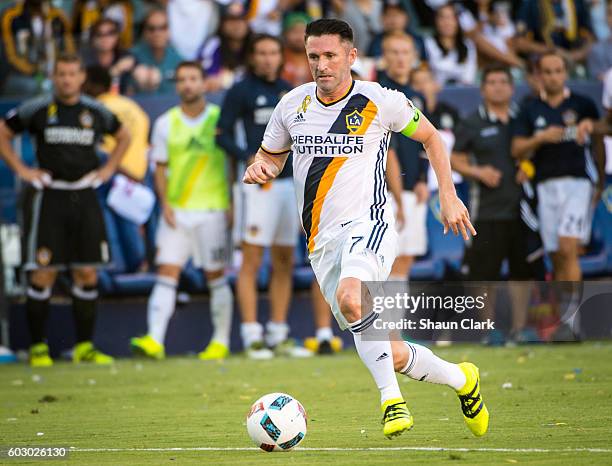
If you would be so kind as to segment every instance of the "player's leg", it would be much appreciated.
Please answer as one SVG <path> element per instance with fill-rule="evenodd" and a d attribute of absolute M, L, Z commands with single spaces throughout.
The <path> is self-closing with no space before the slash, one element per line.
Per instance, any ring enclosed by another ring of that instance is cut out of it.
<path fill-rule="evenodd" d="M 274 229 L 268 218 L 268 214 L 274 207 L 273 203 L 269 202 L 269 192 L 272 187 L 272 182 L 263 186 L 255 185 L 243 185 L 243 205 L 244 227 L 241 246 L 242 262 L 238 275 L 236 287 L 241 316 L 241 336 L 244 348 L 249 357 L 257 359 L 268 359 L 273 357 L 273 352 L 265 347 L 263 330 L 263 326 L 257 321 L 257 277 L 263 258 L 264 248 L 272 245 Z"/>
<path fill-rule="evenodd" d="M 313 309 L 314 322 L 316 331 L 315 335 L 316 341 L 316 348 L 313 344 L 313 351 L 315 347 L 318 354 L 329 355 L 341 350 L 342 346 L 342 340 L 338 337 L 334 336 L 331 324 L 332 317 L 329 306 L 325 300 L 317 281 L 313 280 L 311 287 L 311 298 Z"/>
<path fill-rule="evenodd" d="M 157 271 L 157 278 L 147 304 L 147 332 L 144 336 L 132 338 L 130 342 L 132 350 L 137 354 L 155 359 L 163 359 L 165 355 L 164 343 L 168 325 L 175 309 L 178 282 L 182 268 L 192 253 L 192 242 L 188 225 L 184 223 L 183 212 L 175 211 L 176 226 L 172 227 L 161 217 L 156 237 L 157 253 L 156 257 Z"/>
<path fill-rule="evenodd" d="M 454 389 L 459 397 L 465 422 L 474 435 L 481 436 L 485 434 L 488 428 L 489 414 L 480 393 L 480 385 L 479 370 L 474 364 L 467 362 L 455 364 L 446 361 L 438 357 L 430 350 L 424 346 L 403 341 L 392 341 L 393 363 L 396 371 L 415 380 L 446 385 Z"/>
<path fill-rule="evenodd" d="M 72 269 L 72 277 L 73 281 L 72 292 L 72 308 L 76 331 L 76 342 L 73 352 L 73 362 L 89 362 L 102 365 L 112 364 L 115 360 L 110 356 L 105 354 L 96 349 L 93 344 L 93 335 L 96 321 L 98 293 L 97 286 L 97 273 L 95 267 L 81 267 Z"/>
<path fill-rule="evenodd" d="M 30 358 L 30 365 L 37 367 L 51 366 L 53 362 L 49 355 L 49 349 L 46 339 L 46 328 L 49 311 L 49 303 L 57 273 L 57 267 L 64 267 L 66 262 L 65 249 L 65 221 L 61 207 L 61 203 L 56 200 L 56 193 L 47 190 L 39 191 L 32 188 L 26 188 L 24 195 L 24 242 L 22 250 L 24 269 L 30 272 L 28 278 L 28 288 L 26 294 L 26 316 L 31 337 Z"/>
<path fill-rule="evenodd" d="M 28 288 L 26 294 L 26 314 L 31 340 L 30 352 L 29 356 L 30 364 L 34 367 L 44 367 L 51 366 L 53 362 L 49 355 L 49 348 L 46 341 L 46 328 L 49 311 L 49 302 L 51 295 L 51 291 L 57 275 L 57 271 L 53 269 L 40 269 L 32 271 L 29 275 L 29 279 Z"/>
<path fill-rule="evenodd" d="M 204 268 L 210 296 L 210 305 L 213 328 L 213 335 L 207 347 L 198 355 L 201 360 L 216 360 L 226 358 L 229 354 L 229 348 L 231 327 L 233 311 L 233 295 L 225 274 L 225 268 L 227 264 L 228 250 L 227 215 L 225 211 L 206 213 L 205 220 L 196 228 L 197 242 L 195 261 Z"/>
<path fill-rule="evenodd" d="M 270 304 L 270 318 L 266 325 L 266 343 L 269 348 L 273 348 L 276 353 L 280 355 L 295 357 L 305 357 L 313 355 L 310 351 L 295 345 L 293 341 L 288 338 L 290 330 L 287 321 L 292 292 L 293 279 L 294 251 L 298 241 L 299 229 L 298 218 L 294 201 L 295 197 L 292 179 L 287 178 L 274 181 L 272 188 L 268 191 L 267 206 L 267 221 L 273 233 L 271 252 L 272 268 L 269 290 Z"/>

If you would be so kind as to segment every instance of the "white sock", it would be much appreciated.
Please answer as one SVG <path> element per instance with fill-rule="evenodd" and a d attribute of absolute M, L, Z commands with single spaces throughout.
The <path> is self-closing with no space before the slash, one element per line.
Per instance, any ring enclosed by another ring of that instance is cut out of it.
<path fill-rule="evenodd" d="M 240 330 L 244 348 L 247 349 L 254 343 L 259 342 L 263 342 L 263 329 L 262 325 L 258 322 L 250 322 L 248 323 L 242 323 Z"/>
<path fill-rule="evenodd" d="M 278 322 L 268 321 L 266 325 L 266 343 L 269 347 L 273 347 L 287 340 L 289 333 L 289 325 L 285 322 Z"/>
<path fill-rule="evenodd" d="M 316 338 L 319 343 L 325 341 L 331 341 L 333 338 L 333 332 L 331 328 L 332 327 L 321 327 L 316 330 Z"/>
<path fill-rule="evenodd" d="M 211 315 L 214 331 L 211 339 L 229 347 L 233 308 L 233 295 L 229 285 L 225 277 L 222 277 L 208 282 L 211 298 L 210 304 L 211 308 Z"/>
<path fill-rule="evenodd" d="M 148 302 L 147 314 L 148 328 L 148 333 L 159 343 L 163 344 L 165 339 L 168 323 L 174 311 L 176 298 L 176 292 L 177 282 L 172 278 L 160 276 L 158 277 Z"/>
<path fill-rule="evenodd" d="M 350 324 L 349 329 L 353 334 L 356 348 L 360 358 L 369 370 L 381 394 L 381 404 L 390 399 L 398 398 L 402 397 L 394 370 L 391 344 L 389 340 L 380 341 L 380 332 L 371 332 L 374 330 L 372 325 L 378 314 L 372 312 L 364 318 Z"/>
<path fill-rule="evenodd" d="M 409 351 L 409 359 L 407 365 L 399 371 L 405 375 L 413 379 L 433 383 L 447 385 L 458 391 L 465 385 L 466 381 L 465 375 L 461 370 L 458 365 L 448 362 L 436 356 L 432 351 L 425 347 L 414 343 L 405 342 Z"/>

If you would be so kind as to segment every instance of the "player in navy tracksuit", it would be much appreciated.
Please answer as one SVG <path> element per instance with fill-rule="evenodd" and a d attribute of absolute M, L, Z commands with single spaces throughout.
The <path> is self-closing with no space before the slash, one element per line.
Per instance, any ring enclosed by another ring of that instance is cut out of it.
<path fill-rule="evenodd" d="M 242 213 L 238 223 L 241 235 L 243 260 L 238 277 L 237 290 L 242 319 L 241 334 L 244 346 L 250 357 L 268 359 L 274 355 L 270 348 L 282 349 L 298 356 L 301 348 L 290 348 L 287 344 L 289 329 L 286 321 L 292 288 L 293 256 L 300 229 L 292 178 L 292 163 L 288 162 L 277 179 L 263 186 L 255 185 L 242 185 L 241 201 Z M 282 62 L 282 44 L 275 36 L 259 35 L 251 42 L 248 53 L 249 70 L 244 79 L 229 89 L 223 103 L 218 132 L 217 142 L 226 152 L 240 161 L 247 162 L 258 150 L 267 124 L 275 107 L 285 93 L 292 89 L 288 83 L 279 78 Z M 267 324 L 265 343 L 262 326 L 257 322 L 257 277 L 265 247 L 271 247 L 272 273 L 270 284 L 270 319 Z M 247 140 L 244 146 L 237 145 L 236 125 L 241 123 Z"/>

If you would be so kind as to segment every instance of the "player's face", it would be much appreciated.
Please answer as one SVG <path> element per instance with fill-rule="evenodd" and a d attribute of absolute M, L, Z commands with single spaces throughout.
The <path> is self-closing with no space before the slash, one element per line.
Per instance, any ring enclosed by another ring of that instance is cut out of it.
<path fill-rule="evenodd" d="M 205 91 L 205 81 L 200 71 L 192 67 L 183 67 L 178 70 L 176 77 L 176 90 L 182 102 L 187 103 L 193 103 L 201 98 Z"/>
<path fill-rule="evenodd" d="M 264 77 L 271 80 L 276 78 L 282 65 L 282 51 L 280 46 L 275 40 L 266 39 L 258 42 L 256 45 L 251 59 L 253 68 L 256 75 Z"/>
<path fill-rule="evenodd" d="M 513 86 L 508 76 L 503 72 L 494 72 L 488 74 L 486 80 L 482 83 L 481 92 L 484 100 L 488 103 L 495 105 L 506 105 L 510 103 L 513 92 Z"/>
<path fill-rule="evenodd" d="M 350 77 L 350 70 L 357 56 L 357 51 L 348 41 L 342 41 L 338 35 L 325 35 L 318 37 L 312 36 L 307 39 L 306 44 L 306 51 L 311 72 L 318 88 L 326 93 L 332 93 Z"/>
<path fill-rule="evenodd" d="M 53 76 L 54 89 L 57 95 L 61 98 L 70 98 L 76 96 L 81 92 L 81 88 L 85 80 L 85 74 L 79 63 L 75 63 L 57 62 Z"/>
<path fill-rule="evenodd" d="M 383 56 L 389 73 L 393 75 L 408 75 L 414 64 L 416 57 L 416 55 L 413 43 L 409 40 L 397 38 L 395 38 L 385 41 Z"/>
<path fill-rule="evenodd" d="M 539 75 L 541 84 L 545 92 L 549 94 L 557 94 L 563 91 L 567 78 L 567 74 L 564 62 L 561 57 L 550 55 L 542 58 L 540 64 Z"/>

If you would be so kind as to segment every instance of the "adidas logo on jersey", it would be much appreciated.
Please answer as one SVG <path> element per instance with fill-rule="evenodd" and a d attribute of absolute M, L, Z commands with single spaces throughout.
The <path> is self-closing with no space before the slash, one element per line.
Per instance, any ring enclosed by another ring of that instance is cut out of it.
<path fill-rule="evenodd" d="M 383 352 L 376 360 L 377 362 L 385 359 L 389 357 L 389 355 L 385 352 Z"/>
<path fill-rule="evenodd" d="M 305 123 L 306 121 L 304 116 L 303 113 L 298 113 L 294 120 L 293 119 L 294 123 Z"/>

